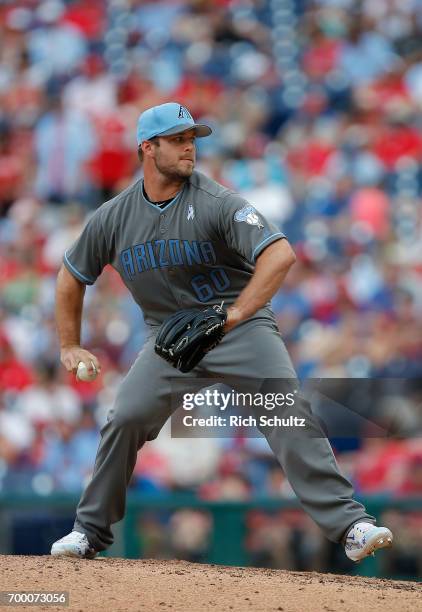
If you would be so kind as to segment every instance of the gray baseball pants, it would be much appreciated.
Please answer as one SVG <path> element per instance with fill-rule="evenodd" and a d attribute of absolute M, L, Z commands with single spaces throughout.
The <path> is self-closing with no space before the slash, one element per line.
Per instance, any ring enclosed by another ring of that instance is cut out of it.
<path fill-rule="evenodd" d="M 194 371 L 184 375 L 154 353 L 154 335 L 148 339 L 121 385 L 115 403 L 102 430 L 92 478 L 85 490 L 78 505 L 74 529 L 86 534 L 91 544 L 100 552 L 113 543 L 111 525 L 121 520 L 125 512 L 126 491 L 136 463 L 137 453 L 144 443 L 155 438 L 174 409 L 174 402 L 170 401 L 173 379 L 179 384 L 184 378 L 183 393 L 195 391 L 195 377 L 209 377 L 223 379 L 234 377 L 265 379 L 297 378 L 295 372 L 279 332 L 270 321 L 262 319 L 247 322 L 233 330 L 223 338 L 222 342 L 205 357 Z M 306 432 L 292 431 L 282 427 L 266 428 L 262 430 L 302 506 L 332 542 L 341 542 L 350 527 L 358 521 L 375 522 L 362 505 L 353 499 L 353 487 L 340 473 L 330 445 L 323 433 L 319 436 L 308 402 L 300 400 L 287 413 L 306 419 L 311 424 Z"/>

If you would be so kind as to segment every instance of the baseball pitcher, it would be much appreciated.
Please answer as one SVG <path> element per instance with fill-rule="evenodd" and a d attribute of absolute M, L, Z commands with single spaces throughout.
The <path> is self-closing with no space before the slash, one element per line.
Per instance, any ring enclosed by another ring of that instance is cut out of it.
<path fill-rule="evenodd" d="M 79 238 L 66 253 L 57 280 L 56 312 L 62 362 L 68 371 L 75 372 L 81 362 L 89 372 L 100 371 L 100 364 L 96 356 L 79 345 L 85 286 L 93 284 L 108 263 L 115 268 L 143 312 L 150 336 L 121 384 L 115 403 L 102 430 L 93 475 L 79 502 L 73 531 L 53 544 L 50 554 L 92 558 L 113 543 L 111 526 L 124 517 L 126 492 L 137 458 L 137 453 L 144 443 L 155 438 L 173 410 L 171 381 L 176 380 L 181 391 L 190 392 L 196 379 L 207 377 L 271 380 L 296 379 L 296 374 L 279 332 L 269 303 L 295 261 L 295 255 L 284 234 L 238 195 L 195 170 L 196 139 L 211 134 L 211 127 L 195 123 L 189 111 L 179 103 L 167 103 L 147 110 L 140 115 L 137 128 L 138 155 L 144 170 L 144 177 L 104 204 L 93 214 Z M 391 530 L 375 526 L 375 521 L 353 497 L 352 485 L 339 471 L 329 443 L 324 435 L 294 435 L 283 427 L 266 427 L 263 432 L 303 507 L 331 541 L 342 543 L 349 558 L 358 561 L 378 549 L 392 545 Z M 307 402 L 298 399 L 291 414 L 312 423 L 312 414 Z"/>

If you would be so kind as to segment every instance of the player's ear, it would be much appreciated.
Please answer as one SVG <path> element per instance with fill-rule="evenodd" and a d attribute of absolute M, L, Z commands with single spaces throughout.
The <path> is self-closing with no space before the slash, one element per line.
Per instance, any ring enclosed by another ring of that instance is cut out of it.
<path fill-rule="evenodd" d="M 145 158 L 145 157 L 150 155 L 152 150 L 151 144 L 150 141 L 143 141 L 138 150 L 138 154 L 140 157 L 142 162 Z"/>
<path fill-rule="evenodd" d="M 158 143 L 158 139 L 154 138 L 150 139 L 152 140 L 143 141 L 138 150 L 138 156 L 142 154 L 141 162 L 145 157 L 146 156 L 153 156 L 154 149 L 154 145 Z"/>
<path fill-rule="evenodd" d="M 137 150 L 138 158 L 140 163 L 144 162 L 143 161 L 143 156 L 142 145 L 139 145 L 138 149 Z"/>

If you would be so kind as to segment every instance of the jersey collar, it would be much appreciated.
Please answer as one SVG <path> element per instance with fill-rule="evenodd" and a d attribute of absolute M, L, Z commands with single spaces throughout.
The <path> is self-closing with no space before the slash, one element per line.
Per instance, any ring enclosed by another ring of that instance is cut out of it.
<path fill-rule="evenodd" d="M 161 208 L 150 202 L 144 195 L 144 182 L 142 178 L 141 183 L 141 194 L 142 200 L 156 211 L 156 212 L 161 213 L 166 210 L 177 202 L 184 191 L 186 187 L 186 182 L 182 188 L 169 203 L 165 206 Z"/>

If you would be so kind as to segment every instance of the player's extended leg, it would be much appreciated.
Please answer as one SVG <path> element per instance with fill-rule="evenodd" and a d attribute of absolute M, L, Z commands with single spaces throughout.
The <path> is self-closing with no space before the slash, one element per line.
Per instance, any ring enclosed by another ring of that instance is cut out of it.
<path fill-rule="evenodd" d="M 342 542 L 354 524 L 373 524 L 376 520 L 366 512 L 364 507 L 353 498 L 354 491 L 350 482 L 340 473 L 330 445 L 312 412 L 309 404 L 299 394 L 295 396 L 294 406 L 278 408 L 270 414 L 261 408 L 254 408 L 257 417 L 275 415 L 286 418 L 290 416 L 305 420 L 306 427 L 273 426 L 260 428 L 283 469 L 292 487 L 305 510 L 322 529 L 327 538 L 335 542 Z M 240 378 L 246 381 L 252 379 L 266 381 L 258 390 L 262 393 L 284 393 L 294 387 L 298 388 L 294 369 L 279 332 L 269 323 L 251 321 L 229 333 L 218 347 L 211 351 L 201 363 L 209 375 Z M 392 538 L 390 530 L 385 529 L 372 535 L 384 540 L 379 547 L 387 544 L 387 538 Z M 360 549 L 349 554 L 346 542 L 346 553 L 355 560 L 365 555 Z M 359 540 L 366 540 L 364 533 Z"/>
<path fill-rule="evenodd" d="M 135 466 L 138 452 L 145 442 L 155 438 L 172 412 L 174 404 L 170 401 L 171 389 L 169 378 L 187 377 L 154 353 L 154 339 L 147 342 L 121 384 L 115 403 L 101 431 L 101 438 L 97 454 L 92 478 L 83 493 L 77 509 L 74 531 L 87 535 L 81 542 L 77 533 L 61 539 L 53 545 L 52 554 L 65 554 L 92 557 L 97 552 L 105 549 L 113 543 L 111 525 L 122 519 L 125 513 L 126 491 Z"/>

